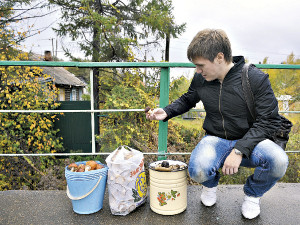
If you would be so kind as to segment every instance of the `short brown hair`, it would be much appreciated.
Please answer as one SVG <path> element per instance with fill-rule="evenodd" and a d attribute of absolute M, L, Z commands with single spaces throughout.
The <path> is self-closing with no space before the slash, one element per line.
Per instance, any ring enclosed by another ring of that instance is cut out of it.
<path fill-rule="evenodd" d="M 226 34 L 223 30 L 217 29 L 205 29 L 201 31 L 197 33 L 197 34 L 193 39 L 188 48 L 187 52 L 187 56 L 190 61 L 197 57 L 202 57 L 207 59 L 212 62 L 213 62 L 218 53 L 221 52 L 224 54 L 225 61 L 227 62 L 231 62 L 232 60 L 232 54 L 231 45 L 227 35 Z"/>

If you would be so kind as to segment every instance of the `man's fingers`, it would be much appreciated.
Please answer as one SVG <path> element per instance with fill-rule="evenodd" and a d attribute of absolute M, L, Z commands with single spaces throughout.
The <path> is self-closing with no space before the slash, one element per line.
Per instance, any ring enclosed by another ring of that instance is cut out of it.
<path fill-rule="evenodd" d="M 222 171 L 224 175 L 232 175 L 238 172 L 238 168 L 227 167 L 223 166 Z"/>
<path fill-rule="evenodd" d="M 148 116 L 150 120 L 156 120 L 156 115 L 154 114 L 149 114 Z"/>
<path fill-rule="evenodd" d="M 146 119 L 150 120 L 150 116 L 147 112 L 146 115 Z"/>
<path fill-rule="evenodd" d="M 238 168 L 234 168 L 234 174 L 238 172 Z"/>
<path fill-rule="evenodd" d="M 225 168 L 223 167 L 222 171 L 224 175 L 230 175 L 230 168 L 226 167 Z"/>
<path fill-rule="evenodd" d="M 150 110 L 146 112 L 146 119 L 151 120 L 164 120 L 167 116 L 166 112 L 162 109 L 161 108 L 157 108 L 152 110 L 151 108 Z"/>

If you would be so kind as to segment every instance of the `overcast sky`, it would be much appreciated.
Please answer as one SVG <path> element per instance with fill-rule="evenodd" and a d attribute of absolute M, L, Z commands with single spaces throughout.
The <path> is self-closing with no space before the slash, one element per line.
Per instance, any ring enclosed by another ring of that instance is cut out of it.
<path fill-rule="evenodd" d="M 231 41 L 233 51 L 233 55 L 243 55 L 253 63 L 257 63 L 267 57 L 269 57 L 268 63 L 282 63 L 292 51 L 300 59 L 300 27 L 298 24 L 300 20 L 300 0 L 208 0 L 210 1 L 188 0 L 184 1 L 180 0 L 173 0 L 175 20 L 179 23 L 186 22 L 187 26 L 186 32 L 178 39 L 172 40 L 171 47 L 171 61 L 187 61 L 186 56 L 186 50 L 188 45 L 197 32 L 205 28 L 219 28 L 225 31 Z"/>
<path fill-rule="evenodd" d="M 252 63 L 258 63 L 264 59 L 264 57 L 268 57 L 268 63 L 278 64 L 285 60 L 289 54 L 293 52 L 296 56 L 296 58 L 300 58 L 300 28 L 299 24 L 300 20 L 300 0 L 294 0 L 205 0 L 173 0 L 174 14 L 177 24 L 186 23 L 186 30 L 180 37 L 171 40 L 170 53 L 170 62 L 188 62 L 186 55 L 186 50 L 190 42 L 198 31 L 207 28 L 214 28 L 223 29 L 228 35 L 232 45 L 233 55 L 243 55 Z M 30 49 L 41 54 L 46 50 L 52 50 L 52 45 L 51 38 L 56 38 L 56 36 L 49 28 L 48 31 L 29 39 L 25 44 Z M 44 26 L 53 22 L 58 18 L 53 17 L 41 18 L 35 21 L 36 26 Z M 80 52 L 75 47 L 75 43 L 67 42 L 77 56 Z M 62 50 L 60 46 L 61 42 L 59 39 L 58 44 L 58 56 L 64 59 Z M 161 56 L 156 56 L 158 61 L 161 60 Z M 65 44 L 67 40 L 63 40 Z"/>

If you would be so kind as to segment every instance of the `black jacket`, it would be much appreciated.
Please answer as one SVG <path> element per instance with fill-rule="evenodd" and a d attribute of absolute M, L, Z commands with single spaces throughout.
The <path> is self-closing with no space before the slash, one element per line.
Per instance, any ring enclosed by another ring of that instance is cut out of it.
<path fill-rule="evenodd" d="M 234 65 L 225 77 L 222 84 L 217 80 L 207 81 L 199 74 L 195 74 L 187 93 L 183 94 L 180 98 L 164 108 L 168 116 L 164 121 L 188 111 L 196 105 L 200 100 L 203 102 L 206 113 L 205 120 L 203 126 L 207 134 L 230 140 L 237 140 L 235 148 L 243 152 L 248 159 L 253 149 L 259 142 L 271 137 L 275 130 L 280 127 L 280 117 L 278 113 L 278 103 L 272 89 L 267 75 L 253 65 L 250 66 L 248 75 L 255 100 L 256 115 L 257 113 L 256 121 L 252 122 L 252 118 L 245 101 L 241 81 L 241 76 L 242 68 L 245 63 L 243 56 L 233 57 Z"/>

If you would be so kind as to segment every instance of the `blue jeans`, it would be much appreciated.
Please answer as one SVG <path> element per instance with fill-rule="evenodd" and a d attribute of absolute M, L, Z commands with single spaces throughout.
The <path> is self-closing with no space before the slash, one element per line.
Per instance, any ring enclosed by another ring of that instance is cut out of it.
<path fill-rule="evenodd" d="M 248 177 L 246 184 L 244 186 L 244 193 L 249 196 L 256 197 L 260 197 L 275 185 L 276 182 L 285 174 L 288 164 L 288 157 L 282 148 L 270 140 L 267 139 L 257 144 L 252 153 L 249 159 L 243 157 L 242 161 L 240 166 L 255 168 L 254 174 Z M 191 154 L 188 170 L 191 178 L 197 182 L 209 188 L 217 186 L 220 178 L 219 168 L 223 166 L 225 160 L 232 150 L 237 140 L 228 140 L 208 135 L 200 141 Z"/>

